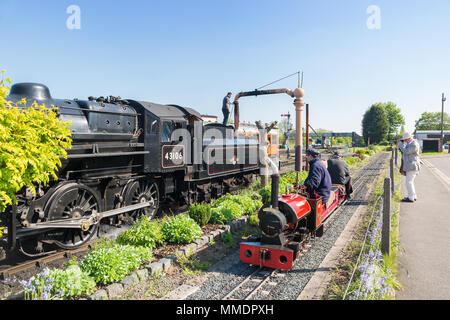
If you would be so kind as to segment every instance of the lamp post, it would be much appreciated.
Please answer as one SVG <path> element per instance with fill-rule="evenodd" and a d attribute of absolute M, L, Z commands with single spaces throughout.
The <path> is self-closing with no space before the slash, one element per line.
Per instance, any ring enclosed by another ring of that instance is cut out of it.
<path fill-rule="evenodd" d="M 444 135 L 443 131 L 444 127 L 444 103 L 446 100 L 444 93 L 442 93 L 442 105 L 441 122 L 441 141 L 442 139 L 441 148 L 441 152 L 443 152 L 444 148 Z"/>

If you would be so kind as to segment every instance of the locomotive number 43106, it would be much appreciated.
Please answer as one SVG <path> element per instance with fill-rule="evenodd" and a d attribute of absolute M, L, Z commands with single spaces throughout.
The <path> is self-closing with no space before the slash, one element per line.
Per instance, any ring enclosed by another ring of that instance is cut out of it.
<path fill-rule="evenodd" d="M 163 146 L 163 167 L 183 166 L 184 164 L 184 146 Z"/>

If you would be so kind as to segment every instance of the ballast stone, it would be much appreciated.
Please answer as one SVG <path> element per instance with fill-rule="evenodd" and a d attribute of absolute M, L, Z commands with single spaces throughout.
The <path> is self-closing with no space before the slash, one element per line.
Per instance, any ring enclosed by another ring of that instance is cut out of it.
<path fill-rule="evenodd" d="M 114 283 L 105 288 L 108 294 L 109 298 L 110 299 L 120 297 L 123 292 L 124 288 L 122 284 L 120 283 Z"/>

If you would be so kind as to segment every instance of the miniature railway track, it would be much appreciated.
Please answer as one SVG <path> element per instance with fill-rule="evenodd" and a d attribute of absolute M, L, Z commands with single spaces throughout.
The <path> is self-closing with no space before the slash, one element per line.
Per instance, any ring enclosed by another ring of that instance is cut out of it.
<path fill-rule="evenodd" d="M 38 273 L 44 269 L 48 265 L 59 262 L 67 261 L 76 255 L 86 253 L 92 246 L 92 242 L 74 250 L 65 250 L 49 253 L 48 255 L 32 259 L 28 259 L 16 265 L 10 266 L 0 266 L 0 280 L 10 279 L 17 276 L 20 278 L 20 274 L 30 271 Z M 276 286 L 276 281 L 269 281 L 270 278 L 275 279 L 277 272 L 267 272 L 267 268 L 258 268 L 257 270 L 229 293 L 223 299 L 229 300 L 238 299 L 241 295 L 245 301 L 253 297 L 259 292 L 266 292 L 262 289 L 266 286 Z M 365 167 L 358 171 L 361 174 L 354 176 L 353 194 L 357 194 L 360 188 L 361 188 L 370 181 L 365 177 L 368 177 L 371 171 L 370 167 L 386 157 L 380 156 L 370 162 Z M 295 163 L 292 159 L 282 162 L 281 176 L 291 171 Z M 309 243 L 312 239 L 304 244 L 302 252 L 300 256 L 312 246 Z M 333 216 L 325 222 L 325 228 L 335 215 L 342 211 L 343 205 Z M 251 287 L 250 283 L 253 283 L 253 289 L 246 288 L 242 289 L 246 285 Z"/>
<path fill-rule="evenodd" d="M 253 272 L 229 291 L 221 300 L 249 300 L 254 297 L 257 299 L 265 299 L 270 294 L 270 290 L 276 287 L 281 282 L 283 277 L 291 271 L 281 271 L 263 267 L 250 265 L 249 268 L 256 268 Z M 387 158 L 387 154 L 381 154 L 371 161 L 358 171 L 359 174 L 353 178 L 354 183 L 353 186 L 353 195 L 359 195 L 364 186 L 373 181 L 373 172 L 379 170 L 378 166 L 385 162 Z M 306 239 L 302 246 L 302 248 L 299 256 L 294 263 L 294 265 L 298 263 L 303 255 L 307 253 L 312 246 L 315 239 L 313 236 L 312 238 Z M 345 207 L 345 204 L 355 200 L 345 200 L 343 203 L 331 217 L 324 222 L 325 232 L 333 221 Z"/>
<path fill-rule="evenodd" d="M 257 267 L 253 273 L 252 273 L 225 295 L 221 300 L 248 300 L 261 290 L 264 284 L 273 285 L 273 283 L 269 282 L 270 278 L 275 276 L 278 270 L 271 270 L 267 268 L 261 267 Z"/>

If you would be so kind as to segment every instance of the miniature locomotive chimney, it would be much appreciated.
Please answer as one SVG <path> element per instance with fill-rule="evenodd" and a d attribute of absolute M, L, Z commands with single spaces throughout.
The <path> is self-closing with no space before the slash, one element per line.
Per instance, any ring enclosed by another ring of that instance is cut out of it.
<path fill-rule="evenodd" d="M 279 181 L 280 177 L 279 174 L 276 173 L 271 176 L 272 177 L 271 196 L 271 200 L 272 208 L 274 209 L 278 209 L 278 204 L 279 186 Z"/>

